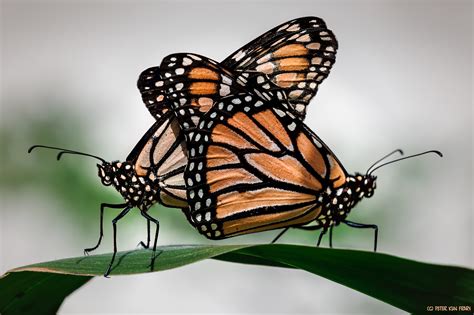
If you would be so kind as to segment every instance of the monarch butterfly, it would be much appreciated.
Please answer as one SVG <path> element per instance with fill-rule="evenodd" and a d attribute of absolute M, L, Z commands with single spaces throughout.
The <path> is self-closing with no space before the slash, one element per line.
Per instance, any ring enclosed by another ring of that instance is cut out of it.
<path fill-rule="evenodd" d="M 86 248 L 83 253 L 87 254 L 98 248 L 103 237 L 103 214 L 105 208 L 123 209 L 113 220 L 114 246 L 113 256 L 104 276 L 109 276 L 117 250 L 116 234 L 117 230 L 117 222 L 127 214 L 132 208 L 137 207 L 140 211 L 141 215 L 147 219 L 147 243 L 139 242 L 145 248 L 150 248 L 150 222 L 154 223 L 156 227 L 154 238 L 152 260 L 153 265 L 159 231 L 159 222 L 148 213 L 149 208 L 157 202 L 167 206 L 181 208 L 186 206 L 185 187 L 182 178 L 183 171 L 187 161 L 183 139 L 183 134 L 179 132 L 179 127 L 176 121 L 164 116 L 153 124 L 132 151 L 124 162 L 117 161 L 109 162 L 98 156 L 90 154 L 62 148 L 40 145 L 34 145 L 27 151 L 30 152 L 36 148 L 44 148 L 60 150 L 57 157 L 58 161 L 65 154 L 74 154 L 88 156 L 100 160 L 103 164 L 97 164 L 99 176 L 103 185 L 108 186 L 112 185 L 123 197 L 126 202 L 119 204 L 102 203 L 100 207 L 100 234 L 96 245 L 90 248 Z M 176 133 L 171 137 L 169 133 Z"/>
<path fill-rule="evenodd" d="M 172 65 L 165 70 L 170 74 L 163 84 L 174 107 L 180 124 L 186 135 L 186 144 L 188 152 L 188 162 L 184 175 L 187 191 L 189 220 L 202 234 L 211 239 L 217 239 L 280 228 L 296 227 L 311 230 L 322 229 L 318 242 L 318 246 L 324 234 L 342 222 L 353 227 L 375 229 L 374 252 L 377 246 L 377 226 L 352 222 L 346 219 L 352 208 L 365 197 L 371 197 L 376 187 L 376 177 L 372 173 L 381 166 L 417 155 L 402 158 L 377 166 L 378 161 L 364 174 L 349 175 L 335 155 L 321 139 L 296 117 L 292 108 L 285 103 L 274 99 L 264 99 L 258 90 L 239 91 L 224 96 L 196 122 L 196 111 L 191 102 L 192 96 L 187 96 L 187 89 L 180 89 L 182 82 L 186 81 L 193 69 L 192 65 L 185 68 L 181 76 L 175 71 Z M 186 55 L 180 54 L 165 58 L 165 61 L 173 57 L 178 65 Z M 262 80 L 263 74 L 258 74 L 251 79 Z M 435 153 L 441 156 L 439 151 L 428 151 L 420 154 Z M 212 60 L 207 60 L 206 64 L 215 64 Z M 200 56 L 199 62 L 204 63 L 204 57 Z M 215 77 L 224 76 L 216 72 Z M 231 78 L 230 82 L 238 81 Z"/>
<path fill-rule="evenodd" d="M 209 68 L 213 61 L 192 72 L 182 83 L 189 83 L 187 94 L 192 98 L 191 105 L 199 109 L 199 113 L 204 113 L 211 107 L 215 100 L 229 93 L 243 92 L 247 87 L 246 77 L 260 72 L 265 74 L 262 80 L 254 82 L 254 88 L 262 90 L 267 97 L 278 95 L 280 100 L 285 100 L 298 116 L 303 120 L 307 104 L 316 93 L 319 85 L 327 76 L 335 60 L 337 41 L 322 19 L 315 17 L 304 17 L 283 23 L 253 40 L 224 60 L 218 70 Z M 184 135 L 180 129 L 163 86 L 162 72 L 159 67 L 152 67 L 141 73 L 137 84 L 145 104 L 150 112 L 157 120 L 141 139 L 124 162 L 108 162 L 98 156 L 73 150 L 41 145 L 30 147 L 29 152 L 38 147 L 59 150 L 58 159 L 64 154 L 75 154 L 93 157 L 103 162 L 98 165 L 98 175 L 105 186 L 113 185 L 124 197 L 125 203 L 119 204 L 102 203 L 100 209 L 100 233 L 98 243 L 93 247 L 85 249 L 85 253 L 95 250 L 100 245 L 103 235 L 103 213 L 105 208 L 123 209 L 113 221 L 114 235 L 114 254 L 104 275 L 109 276 L 117 250 L 116 238 L 117 222 L 134 207 L 138 207 L 147 221 L 147 243 L 140 242 L 147 249 L 150 245 L 150 221 L 156 225 L 153 249 L 153 258 L 156 247 L 159 230 L 159 222 L 148 214 L 148 209 L 156 202 L 172 207 L 187 209 L 186 194 L 183 174 L 187 159 Z M 232 74 L 231 70 L 242 74 L 238 82 L 240 86 L 228 81 Z M 196 64 L 197 55 L 190 55 L 182 59 L 184 67 L 189 62 Z M 172 65 L 173 61 L 171 56 L 164 65 L 164 69 Z M 212 77 L 221 71 L 223 76 L 219 78 Z M 219 88 L 209 88 L 213 85 L 219 84 Z M 211 71 L 200 71 L 204 68 Z M 224 71 L 225 66 L 230 70 Z"/>

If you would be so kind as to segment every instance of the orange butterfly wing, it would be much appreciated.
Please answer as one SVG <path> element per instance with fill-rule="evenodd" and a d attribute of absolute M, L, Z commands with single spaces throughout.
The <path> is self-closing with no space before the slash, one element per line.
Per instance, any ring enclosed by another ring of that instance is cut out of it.
<path fill-rule="evenodd" d="M 161 204 L 171 207 L 175 207 L 182 208 L 187 206 L 186 189 L 183 177 L 185 167 L 187 163 L 187 155 L 183 132 L 181 131 L 176 117 L 170 112 L 163 115 L 145 134 L 126 159 L 133 163 L 136 173 L 140 176 L 146 176 L 159 185 L 159 194 L 158 199 Z"/>
<path fill-rule="evenodd" d="M 202 118 L 197 130 L 189 131 L 187 142 L 189 161 L 185 174 L 191 222 L 208 238 L 221 238 L 283 227 L 304 225 L 316 219 L 320 214 L 321 205 L 318 196 L 327 188 L 337 188 L 345 182 L 347 173 L 334 155 L 320 139 L 288 111 L 275 102 L 262 102 L 259 97 L 247 92 L 225 97 Z"/>
<path fill-rule="evenodd" d="M 225 59 L 221 64 L 238 72 L 250 72 L 255 71 L 265 74 L 273 84 L 262 82 L 262 87 L 273 90 L 281 90 L 285 92 L 292 107 L 300 117 L 304 118 L 307 105 L 317 92 L 319 86 L 328 75 L 335 62 L 338 43 L 335 36 L 327 27 L 322 19 L 315 17 L 303 17 L 282 24 L 261 35 Z"/>

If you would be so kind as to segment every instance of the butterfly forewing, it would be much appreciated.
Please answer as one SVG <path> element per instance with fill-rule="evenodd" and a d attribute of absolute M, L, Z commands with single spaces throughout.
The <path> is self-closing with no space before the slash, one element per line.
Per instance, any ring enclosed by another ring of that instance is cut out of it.
<path fill-rule="evenodd" d="M 160 85 L 162 81 L 160 67 L 152 67 L 143 71 L 140 75 L 137 84 L 137 86 L 141 94 L 143 102 L 149 111 L 155 119 L 158 119 L 166 113 L 170 108 L 168 103 L 163 89 Z"/>
<path fill-rule="evenodd" d="M 334 188 L 344 184 L 346 172 L 323 142 L 278 102 L 263 102 L 257 97 L 249 93 L 242 93 L 223 98 L 202 118 L 197 129 L 187 141 L 189 161 L 185 174 L 191 223 L 198 227 L 201 233 L 210 238 L 220 238 L 289 226 L 304 225 L 314 220 L 320 213 L 321 205 L 317 196 L 328 187 Z"/>
<path fill-rule="evenodd" d="M 137 145 L 127 159 L 127 161 L 133 162 L 137 176 L 147 176 L 152 182 L 157 181 L 158 187 L 150 187 L 150 189 L 158 189 L 159 197 L 157 195 L 159 202 L 167 206 L 181 208 L 187 206 L 186 197 L 186 190 L 183 177 L 184 170 L 187 163 L 187 156 L 183 133 L 180 128 L 176 118 L 170 111 L 163 116 L 150 128 Z"/>
<path fill-rule="evenodd" d="M 320 84 L 327 76 L 335 60 L 336 51 L 338 46 L 335 36 L 327 27 L 322 19 L 315 17 L 303 17 L 281 24 L 253 40 L 229 56 L 221 63 L 222 67 L 238 74 L 249 74 L 255 72 L 266 75 L 266 79 L 255 81 L 256 87 L 263 91 L 283 91 L 290 105 L 301 118 L 305 117 L 306 107 L 317 91 Z M 178 74 L 187 67 L 200 62 L 201 56 L 194 54 L 176 54 L 168 57 L 163 61 L 161 67 L 153 67 L 144 71 L 140 76 L 137 84 L 145 104 L 152 115 L 157 118 L 170 109 L 170 105 L 165 94 L 163 79 L 173 79 L 174 71 L 178 70 Z M 213 101 L 227 93 L 227 89 L 231 84 L 223 78 L 217 78 L 212 74 L 216 69 L 210 64 L 202 64 L 207 71 L 198 72 L 191 74 L 189 78 L 196 81 L 189 92 L 191 97 L 189 101 L 200 106 L 203 110 L 210 107 Z M 186 82 L 175 82 L 179 87 Z M 170 77 L 164 77 L 163 72 L 168 73 Z M 214 67 L 220 66 L 214 61 Z"/>
<path fill-rule="evenodd" d="M 326 26 L 322 19 L 315 17 L 305 17 L 288 22 L 278 26 L 252 41 L 234 53 L 223 61 L 223 65 L 238 72 L 255 71 L 265 74 L 271 83 L 261 81 L 262 88 L 273 90 L 283 90 L 286 94 L 292 107 L 300 116 L 304 118 L 306 107 L 317 91 L 319 85 L 328 75 L 335 60 L 338 44 L 334 35 Z"/>

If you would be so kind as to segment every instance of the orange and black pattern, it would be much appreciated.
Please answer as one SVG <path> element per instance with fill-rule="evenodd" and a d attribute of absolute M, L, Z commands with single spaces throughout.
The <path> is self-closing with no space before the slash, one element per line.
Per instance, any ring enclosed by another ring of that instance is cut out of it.
<path fill-rule="evenodd" d="M 238 50 L 222 61 L 222 65 L 239 72 L 247 72 L 256 71 L 266 75 L 273 85 L 262 81 L 261 85 L 264 89 L 281 90 L 285 92 L 292 107 L 300 117 L 304 118 L 306 111 L 306 107 L 317 92 L 319 86 L 328 75 L 335 61 L 338 43 L 333 33 L 327 28 L 325 23 L 322 19 L 315 17 L 303 17 L 281 24 L 255 39 Z"/>
<path fill-rule="evenodd" d="M 263 92 L 267 90 L 278 91 L 286 95 L 279 99 L 287 99 L 290 106 L 297 116 L 304 118 L 307 105 L 316 93 L 320 84 L 328 75 L 335 61 L 338 44 L 334 35 L 326 26 L 322 19 L 315 17 L 303 17 L 281 24 L 253 40 L 225 59 L 220 65 L 224 68 L 235 73 L 237 78 L 241 73 L 241 83 L 245 86 L 250 86 L 244 79 L 254 73 L 264 74 L 259 80 L 255 82 L 257 89 Z M 179 68 L 176 62 L 181 54 L 171 56 L 162 62 L 162 67 L 153 67 L 143 71 L 139 78 L 137 85 L 142 95 L 142 99 L 152 115 L 157 118 L 170 109 L 163 83 L 166 78 L 163 74 L 169 68 Z M 213 93 L 209 90 L 210 84 L 196 87 L 203 93 L 207 92 L 206 96 L 202 95 L 194 95 L 197 103 L 200 97 L 205 107 L 209 107 L 209 101 L 222 96 L 219 86 Z M 187 56 L 182 65 L 187 66 L 200 60 Z M 216 77 L 208 77 L 212 83 L 216 81 Z M 198 75 L 212 75 L 212 68 L 210 73 L 202 73 Z M 192 54 L 195 58 L 201 58 L 197 55 Z M 174 56 L 175 60 L 171 60 Z"/>
<path fill-rule="evenodd" d="M 205 57 L 195 54 L 182 53 L 170 55 L 164 58 L 160 66 L 161 74 L 163 78 L 157 85 L 161 86 L 163 95 L 165 95 L 170 105 L 181 113 L 185 111 L 190 114 L 189 120 L 181 123 L 182 127 L 185 129 L 195 126 L 202 115 L 210 110 L 216 100 L 229 95 L 244 91 L 246 87 L 237 83 L 230 71 L 222 67 L 215 61 Z"/>
<path fill-rule="evenodd" d="M 271 101 L 281 104 L 291 117 L 304 118 L 307 101 L 316 93 L 318 84 L 326 77 L 335 59 L 337 44 L 334 36 L 321 19 L 313 17 L 305 17 L 288 22 L 274 28 L 246 45 L 220 63 L 196 54 L 175 54 L 165 57 L 160 66 L 149 68 L 141 73 L 138 84 L 144 102 L 151 113 L 158 121 L 142 139 L 129 157 L 133 161 L 138 174 L 144 176 L 157 176 L 162 179 L 159 202 L 171 206 L 185 206 L 183 170 L 187 160 L 185 147 L 182 135 L 173 116 L 178 114 L 182 129 L 195 128 L 203 115 L 221 98 L 249 91 L 263 102 Z M 161 163 L 168 168 L 160 167 Z"/>
<path fill-rule="evenodd" d="M 288 107 L 288 102 L 284 94 L 280 90 L 276 91 L 261 89 L 258 83 L 267 80 L 264 74 L 258 73 L 244 73 L 236 77 L 232 72 L 213 60 L 201 55 L 186 53 L 172 54 L 164 58 L 160 67 L 164 78 L 158 85 L 162 86 L 162 91 L 168 101 L 177 112 L 177 115 L 184 117 L 181 121 L 182 129 L 194 128 L 197 124 L 200 118 L 214 105 L 216 101 L 226 96 L 249 91 L 256 94 L 263 100 L 268 101 L 272 99 L 283 103 Z"/>
<path fill-rule="evenodd" d="M 346 183 L 347 174 L 335 156 L 319 138 L 287 110 L 273 101 L 265 102 L 251 93 L 242 93 L 223 98 L 202 118 L 198 129 L 194 131 L 187 143 L 189 160 L 185 175 L 191 223 L 197 227 L 201 233 L 212 239 L 220 238 L 289 226 L 302 226 L 322 217 L 321 209 L 323 205 L 322 194 L 325 190 L 335 190 Z"/>
<path fill-rule="evenodd" d="M 187 162 L 187 153 L 183 135 L 177 121 L 172 112 L 168 112 L 163 116 L 148 130 L 129 155 L 126 160 L 132 166 L 134 171 L 137 176 L 137 181 L 146 181 L 152 183 L 148 189 L 156 191 L 153 197 L 143 199 L 142 203 L 147 208 L 157 201 L 165 206 L 182 208 L 187 206 L 186 197 L 186 188 L 184 184 L 183 177 L 184 170 Z M 124 187 L 119 188 L 127 190 L 133 187 Z"/>

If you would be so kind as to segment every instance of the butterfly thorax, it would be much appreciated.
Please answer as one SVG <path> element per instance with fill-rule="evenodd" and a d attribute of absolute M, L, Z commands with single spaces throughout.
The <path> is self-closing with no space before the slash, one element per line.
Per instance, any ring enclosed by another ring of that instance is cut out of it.
<path fill-rule="evenodd" d="M 129 162 L 123 162 L 116 161 L 109 163 L 97 164 L 99 170 L 98 174 L 101 179 L 103 185 L 108 186 L 113 185 L 116 190 L 122 195 L 126 203 L 132 206 L 137 207 L 141 210 L 145 211 L 156 202 L 155 197 L 157 195 L 157 191 L 152 187 L 159 187 L 149 176 L 141 176 L 137 175 L 134 165 Z"/>
<path fill-rule="evenodd" d="M 318 201 L 322 205 L 320 214 L 316 220 L 316 225 L 326 229 L 333 225 L 337 225 L 345 219 L 355 205 L 365 197 L 371 197 L 373 194 L 376 187 L 376 177 L 372 175 L 364 175 L 357 173 L 354 175 L 350 175 L 346 177 L 346 182 L 341 186 L 334 189 L 329 188 L 319 196 Z"/>

